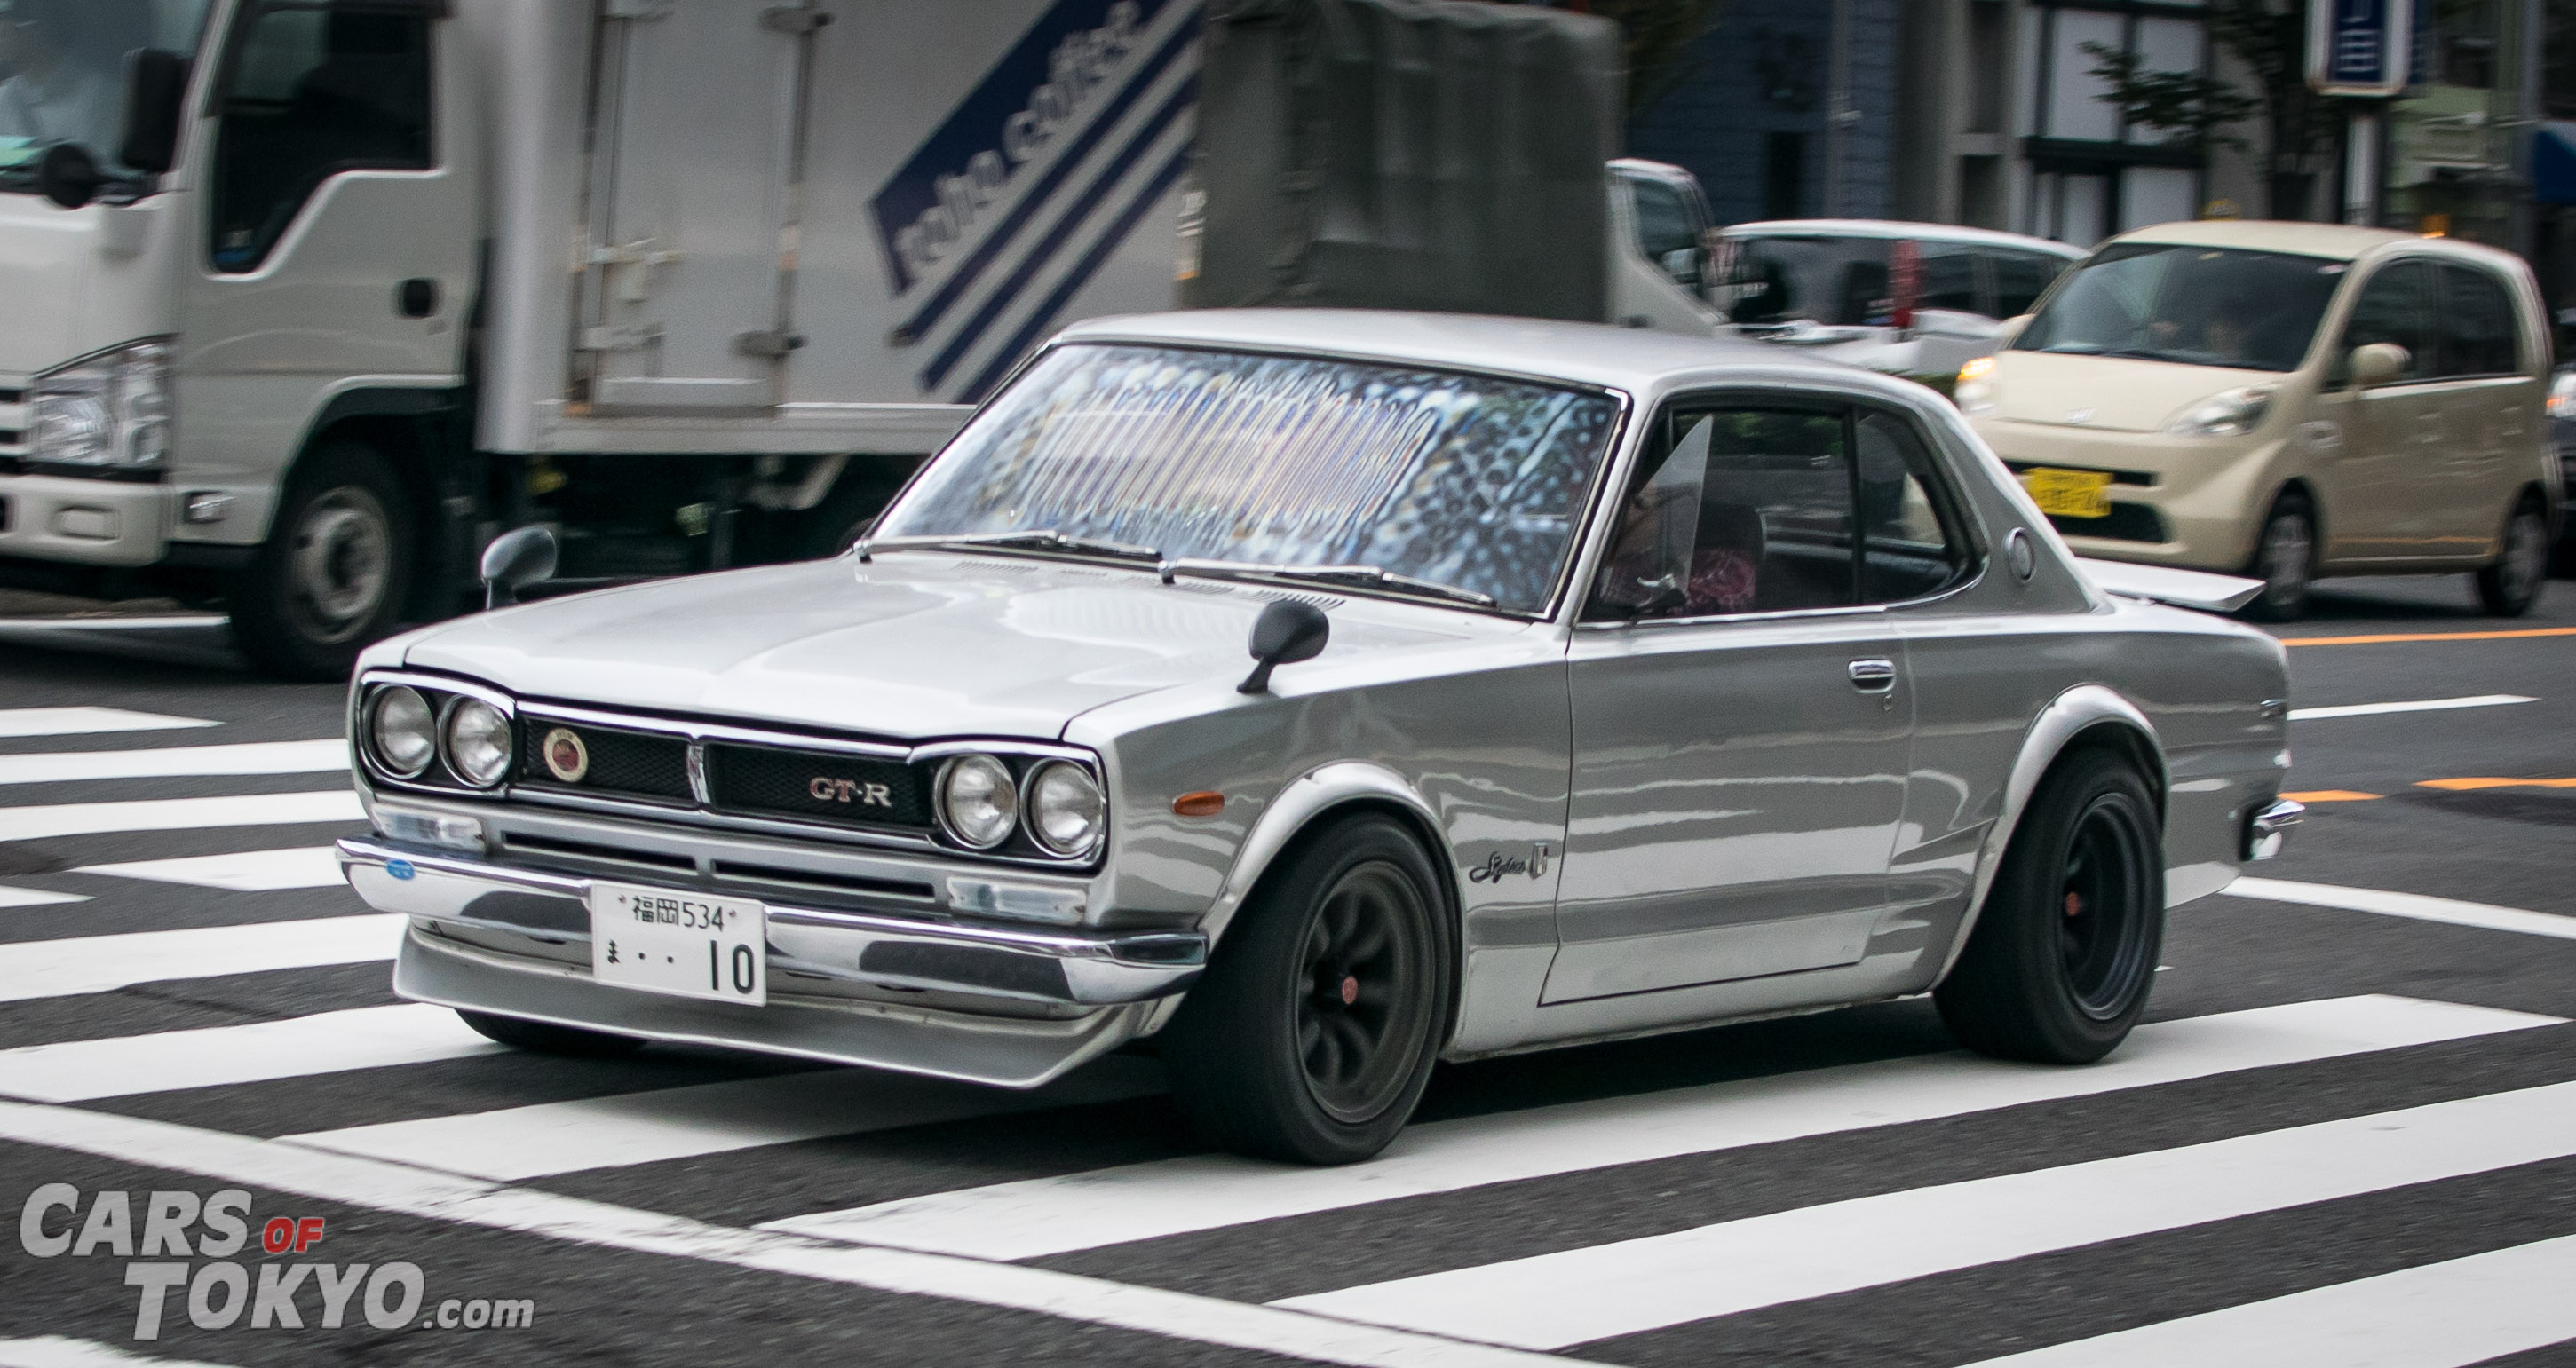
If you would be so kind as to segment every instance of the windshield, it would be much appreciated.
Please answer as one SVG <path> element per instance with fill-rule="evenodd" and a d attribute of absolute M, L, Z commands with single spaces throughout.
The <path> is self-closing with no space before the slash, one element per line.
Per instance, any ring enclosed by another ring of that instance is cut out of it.
<path fill-rule="evenodd" d="M 2299 367 L 2348 263 L 2300 255 L 2168 244 L 2123 244 L 2103 249 L 2066 280 L 2012 345 L 2014 350 L 2129 357 L 2183 364 L 2285 372 Z"/>
<path fill-rule="evenodd" d="M 1804 319 L 1827 325 L 1885 325 L 1893 320 L 1895 304 L 1890 287 L 1890 239 L 1869 237 L 1797 236 L 1759 236 L 1730 239 L 1732 262 L 1727 277 L 1731 300 L 1731 322 L 1762 325 Z"/>
<path fill-rule="evenodd" d="M 1069 345 L 1051 351 L 979 413 L 876 529 L 874 539 L 1034 531 L 1152 550 L 1166 560 L 1205 559 L 1272 567 L 1361 567 L 1489 598 L 1505 612 L 1541 611 L 1557 583 L 1619 413 L 1613 398 L 1503 378 L 1343 361 L 1124 345 Z"/>
<path fill-rule="evenodd" d="M 32 190 L 34 164 L 45 150 L 61 142 L 83 145 L 110 174 L 131 174 L 114 160 L 122 141 L 127 57 L 138 49 L 155 48 L 193 55 L 210 0 L 0 0 L 0 190 Z"/>

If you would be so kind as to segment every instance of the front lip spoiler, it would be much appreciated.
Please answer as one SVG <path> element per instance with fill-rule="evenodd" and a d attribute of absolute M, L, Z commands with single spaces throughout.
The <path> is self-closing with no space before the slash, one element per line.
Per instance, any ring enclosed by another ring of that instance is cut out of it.
<path fill-rule="evenodd" d="M 896 916 L 769 904 L 771 973 L 834 979 L 904 990 L 931 990 L 1061 1004 L 1108 1006 L 1153 1000 L 1184 991 L 1206 964 L 1207 937 L 1194 931 L 1080 932 L 929 922 Z M 594 880 L 368 838 L 344 838 L 336 844 L 341 873 L 372 907 L 417 918 L 585 945 L 589 939 L 585 900 Z"/>

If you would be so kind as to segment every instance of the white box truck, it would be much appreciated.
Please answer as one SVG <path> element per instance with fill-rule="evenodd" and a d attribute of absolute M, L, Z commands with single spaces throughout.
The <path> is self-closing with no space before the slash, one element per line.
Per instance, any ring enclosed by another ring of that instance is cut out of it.
<path fill-rule="evenodd" d="M 0 579 L 85 593 L 142 585 L 226 607 L 249 657 L 273 674 L 331 678 L 371 638 L 463 606 L 480 546 L 517 524 L 555 525 L 570 577 L 671 573 L 834 550 L 1040 341 L 1077 318 L 1174 307 L 1205 34 L 1228 24 L 1299 23 L 1296 5 L 1259 0 L 437 0 L 0 0 Z M 1523 7 L 1303 0 L 1302 4 L 1542 25 L 1610 67 L 1582 115 L 1615 147 L 1616 51 L 1602 22 Z M 1623 233 L 1594 308 L 1697 331 L 1715 317 L 1638 259 Z"/>

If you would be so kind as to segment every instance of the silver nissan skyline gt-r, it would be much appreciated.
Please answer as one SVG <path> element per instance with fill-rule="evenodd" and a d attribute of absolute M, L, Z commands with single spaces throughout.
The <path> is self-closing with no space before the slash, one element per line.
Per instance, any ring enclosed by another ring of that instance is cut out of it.
<path fill-rule="evenodd" d="M 1365 1159 L 1401 1130 L 1435 1063 L 1928 993 L 1963 1043 L 2005 1057 L 2082 1064 L 2113 1050 L 2144 1011 L 2168 906 L 2215 892 L 2288 827 L 2285 653 L 2264 634 L 2169 602 L 2225 608 L 2259 586 L 2186 572 L 2080 564 L 1950 406 L 1921 386 L 1759 347 L 1584 325 L 1438 315 L 1254 309 L 1097 321 L 1058 336 L 920 472 L 855 549 L 837 558 L 618 588 L 513 607 L 390 639 L 360 661 L 348 714 L 374 835 L 340 843 L 341 864 L 370 905 L 408 916 L 394 987 L 514 1046 L 596 1055 L 681 1040 L 1031 1088 L 1127 1042 L 1153 1037 L 1184 1112 L 1218 1145 L 1299 1162 Z"/>

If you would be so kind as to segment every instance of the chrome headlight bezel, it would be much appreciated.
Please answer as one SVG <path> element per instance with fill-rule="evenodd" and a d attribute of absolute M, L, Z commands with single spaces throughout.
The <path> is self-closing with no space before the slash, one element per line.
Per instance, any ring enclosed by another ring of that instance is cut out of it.
<path fill-rule="evenodd" d="M 506 780 L 516 754 L 510 713 L 482 699 L 458 694 L 446 704 L 438 726 L 439 754 L 451 776 L 476 790 L 491 790 Z M 460 725 L 473 725 L 484 729 L 475 742 L 493 747 L 488 768 L 478 768 L 465 759 L 468 742 L 459 738 Z"/>
<path fill-rule="evenodd" d="M 2270 410 L 2277 389 L 2273 385 L 2253 385 L 2222 391 L 2188 405 L 2168 421 L 2164 431 L 2171 435 L 2198 437 L 2236 437 L 2249 435 L 2261 427 Z"/>
<path fill-rule="evenodd" d="M 952 840 L 971 851 L 990 851 L 1002 847 L 1020 827 L 1019 786 L 1007 762 L 995 755 L 978 751 L 953 756 L 940 766 L 933 784 L 933 810 L 940 829 Z M 994 804 L 996 821 L 974 821 L 959 815 L 962 786 L 974 785 L 974 795 Z"/>
<path fill-rule="evenodd" d="M 389 776 L 405 780 L 420 779 L 438 759 L 440 726 L 437 711 L 419 691 L 407 685 L 391 685 L 378 688 L 365 704 L 362 749 L 373 766 Z M 386 706 L 405 698 L 418 707 L 421 751 L 418 763 L 407 768 L 390 755 L 384 740 Z"/>
<path fill-rule="evenodd" d="M 1032 767 L 1024 781 L 1022 800 L 1023 821 L 1032 841 L 1046 853 L 1066 859 L 1087 859 L 1099 850 L 1106 834 L 1108 809 L 1104 788 L 1088 767 L 1069 760 L 1049 760 Z M 1077 807 L 1088 806 L 1087 824 L 1071 839 L 1059 839 L 1050 829 L 1051 806 L 1061 810 L 1061 804 L 1069 800 Z"/>
<path fill-rule="evenodd" d="M 166 464 L 172 445 L 174 375 L 172 338 L 158 337 L 134 341 L 90 355 L 38 375 L 29 388 L 29 462 L 75 473 L 125 474 L 158 470 Z"/>

